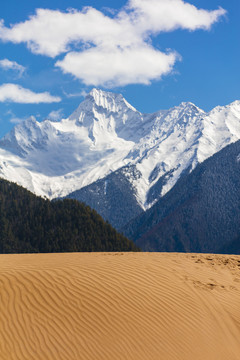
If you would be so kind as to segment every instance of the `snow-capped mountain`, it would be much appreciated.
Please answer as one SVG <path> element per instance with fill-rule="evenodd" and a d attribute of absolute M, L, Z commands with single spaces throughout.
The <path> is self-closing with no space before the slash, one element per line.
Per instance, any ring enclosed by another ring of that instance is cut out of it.
<path fill-rule="evenodd" d="M 121 230 L 127 237 L 135 242 L 143 251 L 182 252 L 195 252 L 220 253 L 225 252 L 229 254 L 240 253 L 240 165 L 239 159 L 240 149 L 240 140 L 227 146 L 197 166 L 191 173 L 181 177 L 174 187 L 167 194 L 161 198 L 148 210 L 139 214 L 126 224 L 126 222 Z"/>
<path fill-rule="evenodd" d="M 215 108 L 208 114 L 191 103 L 183 103 L 169 110 L 160 111 L 153 114 L 142 114 L 134 108 L 124 99 L 122 95 L 93 89 L 69 118 L 56 122 L 46 120 L 41 123 L 32 118 L 16 126 L 13 130 L 0 140 L 0 176 L 10 181 L 14 181 L 39 195 L 50 198 L 63 197 L 74 191 L 87 186 L 122 168 L 127 169 L 136 169 L 123 172 L 131 185 L 138 203 L 143 209 L 150 207 L 158 198 L 168 192 L 178 180 L 183 172 L 192 170 L 196 165 L 220 150 L 227 145 L 238 140 L 240 136 L 240 101 L 236 101 L 227 106 Z M 107 184 L 103 191 L 107 192 Z"/>

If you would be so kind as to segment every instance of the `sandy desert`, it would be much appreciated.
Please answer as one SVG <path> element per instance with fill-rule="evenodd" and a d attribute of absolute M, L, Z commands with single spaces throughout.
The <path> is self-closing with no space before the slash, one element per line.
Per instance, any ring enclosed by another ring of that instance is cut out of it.
<path fill-rule="evenodd" d="M 55 360 L 127 360 L 240 360 L 240 256 L 226 255 L 160 253 L 69 253 L 67 254 L 46 254 L 0 255 L 0 360 L 11 360 Z"/>

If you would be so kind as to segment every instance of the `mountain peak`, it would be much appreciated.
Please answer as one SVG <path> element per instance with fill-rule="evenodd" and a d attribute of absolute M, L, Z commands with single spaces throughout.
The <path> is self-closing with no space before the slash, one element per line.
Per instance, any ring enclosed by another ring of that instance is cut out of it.
<path fill-rule="evenodd" d="M 14 180 L 41 195 L 52 197 L 63 196 L 70 192 L 88 185 L 127 165 L 129 169 L 136 167 L 137 175 L 130 172 L 129 179 L 134 189 L 136 198 L 141 207 L 149 207 L 158 197 L 163 195 L 170 190 L 186 169 L 193 169 L 198 163 L 203 161 L 226 145 L 239 139 L 240 129 L 240 109 L 239 102 L 235 102 L 215 112 L 206 113 L 190 102 L 184 102 L 168 110 L 160 111 L 153 114 L 143 114 L 135 109 L 119 94 L 93 88 L 71 116 L 58 122 L 47 121 L 39 122 L 32 118 L 20 124 L 0 141 L 0 175 L 10 180 Z M 1 162 L 6 164 L 1 171 Z"/>
<path fill-rule="evenodd" d="M 124 113 L 129 110 L 137 113 L 137 110 L 127 102 L 121 94 L 109 92 L 95 88 L 93 88 L 90 92 L 85 98 L 84 100 L 69 118 L 69 120 L 76 120 L 82 123 L 83 121 L 83 113 L 87 113 L 94 118 L 97 112 L 101 112 L 99 113 L 105 112 L 109 113 L 120 114 Z"/>
<path fill-rule="evenodd" d="M 205 112 L 194 104 L 195 103 L 189 102 L 181 102 L 179 106 L 178 107 L 182 109 L 184 109 L 185 112 L 187 110 L 199 112 Z"/>
<path fill-rule="evenodd" d="M 93 98 L 96 103 L 98 103 L 103 99 L 110 99 L 123 98 L 122 94 L 116 93 L 111 92 L 102 90 L 103 89 L 93 88 L 89 93 L 87 96 L 89 96 Z"/>
<path fill-rule="evenodd" d="M 90 91 L 90 92 L 85 99 L 85 101 L 88 100 L 92 101 L 96 106 L 101 107 L 108 110 L 112 111 L 115 104 L 120 103 L 123 101 L 123 96 L 120 94 L 109 92 L 102 90 L 94 88 Z"/>
<path fill-rule="evenodd" d="M 126 107 L 134 111 L 136 111 L 136 109 L 126 101 L 122 94 L 110 92 L 95 88 L 93 88 L 90 92 L 85 99 L 85 100 L 90 99 L 99 107 L 103 108 L 109 111 L 116 112 L 118 112 L 122 110 L 122 108 L 126 108 Z"/>

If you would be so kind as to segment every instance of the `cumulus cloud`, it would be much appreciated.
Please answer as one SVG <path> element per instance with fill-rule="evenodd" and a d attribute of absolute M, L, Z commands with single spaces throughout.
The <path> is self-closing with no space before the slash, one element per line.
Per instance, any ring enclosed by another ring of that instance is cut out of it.
<path fill-rule="evenodd" d="M 132 83 L 136 83 L 149 84 L 152 79 L 160 79 L 161 76 L 170 72 L 178 56 L 174 53 L 166 54 L 156 50 L 149 46 L 141 46 L 121 49 L 117 48 L 113 49 L 91 48 L 83 52 L 71 52 L 67 54 L 63 60 L 56 63 L 65 73 L 70 73 L 83 81 L 87 85 L 91 85 L 98 86 L 104 84 L 109 87 L 118 85 L 123 86 Z"/>
<path fill-rule="evenodd" d="M 227 12 L 221 8 L 211 11 L 200 9 L 182 0 L 129 0 L 125 7 L 111 17 L 91 7 L 85 7 L 82 11 L 70 10 L 63 12 L 58 10 L 40 9 L 36 10 L 36 14 L 31 16 L 28 20 L 5 28 L 3 20 L 0 24 L 0 40 L 5 41 L 10 41 L 14 43 L 20 43 L 25 42 L 32 53 L 55 57 L 67 52 L 64 58 L 56 62 L 56 66 L 80 79 L 87 85 L 124 85 L 132 83 L 142 83 L 147 84 L 154 79 L 160 79 L 162 75 L 166 74 L 171 71 L 178 57 L 174 51 L 167 53 L 160 52 L 151 45 L 151 37 L 162 32 L 171 31 L 178 29 L 186 29 L 192 31 L 199 29 L 207 30 Z"/>
<path fill-rule="evenodd" d="M 26 69 L 25 67 L 21 65 L 16 62 L 5 58 L 5 59 L 0 60 L 0 68 L 1 68 L 5 70 L 13 70 L 17 72 L 20 78 L 22 76 Z"/>
<path fill-rule="evenodd" d="M 3 22 L 0 23 L 0 39 L 3 41 L 10 41 L 14 43 L 20 43 L 25 42 L 30 50 L 34 53 L 55 57 L 60 54 L 68 51 L 78 42 L 83 45 L 83 50 L 91 44 L 98 45 L 105 43 L 112 45 L 118 44 L 124 46 L 129 43 L 126 31 L 128 30 L 130 23 L 121 28 L 122 21 L 118 19 L 113 19 L 105 15 L 96 9 L 90 7 L 85 9 L 81 12 L 72 10 L 68 12 L 61 12 L 57 10 L 39 9 L 36 10 L 36 15 L 32 16 L 27 21 L 14 25 L 10 28 L 5 28 Z"/>
<path fill-rule="evenodd" d="M 60 102 L 62 98 L 54 96 L 53 96 L 48 93 L 49 92 L 37 93 L 31 91 L 31 90 L 24 88 L 19 85 L 15 84 L 8 83 L 0 86 L 0 102 L 10 102 L 19 103 L 30 104 L 47 103 Z"/>
<path fill-rule="evenodd" d="M 226 11 L 220 7 L 219 9 L 211 11 L 196 8 L 195 6 L 182 0 L 130 0 L 127 7 L 133 11 L 132 16 L 133 16 L 132 21 L 141 33 L 147 32 L 154 33 L 167 32 L 179 29 L 195 30 L 200 29 L 208 30 L 211 28 L 212 24 L 219 20 L 220 17 L 227 13 Z"/>

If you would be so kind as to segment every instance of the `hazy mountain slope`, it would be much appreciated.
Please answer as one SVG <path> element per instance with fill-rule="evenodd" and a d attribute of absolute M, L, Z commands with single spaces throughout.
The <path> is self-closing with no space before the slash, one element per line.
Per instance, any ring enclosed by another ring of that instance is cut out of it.
<path fill-rule="evenodd" d="M 125 228 L 125 234 L 145 250 L 158 251 L 214 252 L 218 252 L 222 248 L 236 238 L 240 231 L 240 141 L 228 146 L 201 164 L 200 163 L 191 174 L 183 176 L 171 190 L 150 209 L 142 215 L 138 217 Z"/>
<path fill-rule="evenodd" d="M 94 211 L 77 201 L 66 199 L 68 200 L 50 202 L 34 195 L 25 189 L 13 183 L 0 179 L 0 253 L 64 252 L 87 251 L 136 251 L 137 249 L 134 244 L 123 236 L 119 234 Z"/>
<path fill-rule="evenodd" d="M 93 208 L 106 220 L 117 229 L 119 229 L 127 223 L 131 219 L 143 212 L 143 211 L 136 199 L 136 191 L 133 187 L 130 180 L 139 176 L 139 172 L 137 171 L 135 166 L 126 166 L 112 173 L 104 178 L 70 194 L 66 197 L 69 198 L 76 199 L 87 204 Z"/>
<path fill-rule="evenodd" d="M 143 209 L 151 207 L 157 200 L 171 189 L 184 172 L 192 170 L 196 165 L 220 150 L 227 145 L 238 140 L 240 136 L 240 102 L 238 101 L 223 107 L 218 107 L 207 113 L 190 103 L 183 103 L 169 110 L 164 110 L 151 114 L 142 114 L 131 106 L 121 95 L 93 89 L 70 117 L 57 122 L 47 120 L 40 123 L 32 118 L 18 125 L 8 134 L 0 140 L 0 176 L 8 180 L 14 181 L 35 193 L 50 198 L 63 197 L 74 191 L 81 189 L 95 182 L 124 167 L 134 166 L 140 176 L 127 177 L 129 187 L 139 206 Z"/>

